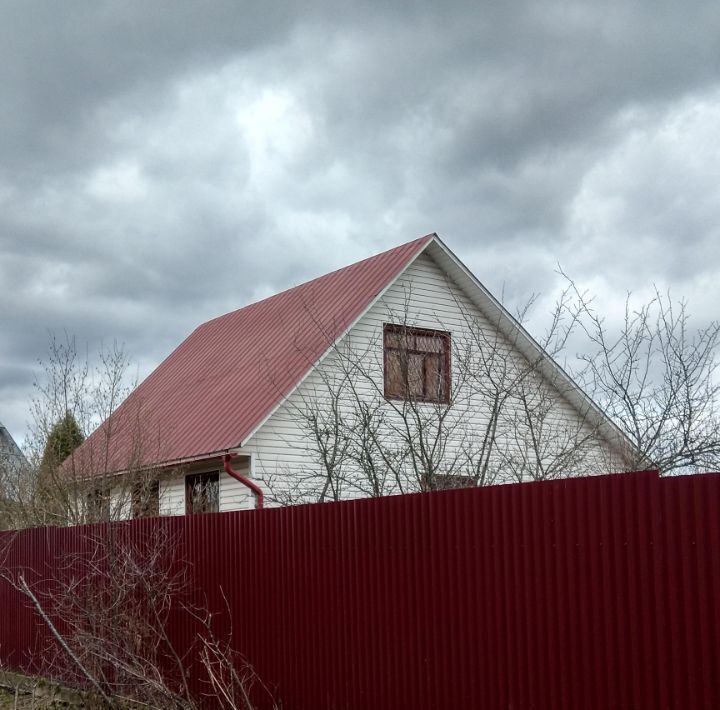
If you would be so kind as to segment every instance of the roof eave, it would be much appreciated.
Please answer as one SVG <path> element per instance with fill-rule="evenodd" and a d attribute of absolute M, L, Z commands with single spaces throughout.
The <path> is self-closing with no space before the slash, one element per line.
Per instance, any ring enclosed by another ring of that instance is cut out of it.
<path fill-rule="evenodd" d="M 123 476 L 133 473 L 146 473 L 152 471 L 162 471 L 197 464 L 205 461 L 210 462 L 217 460 L 221 460 L 227 454 L 235 455 L 241 453 L 238 447 L 230 447 L 228 448 L 206 453 L 159 462 L 153 462 L 141 465 L 132 469 L 123 469 L 102 473 L 104 474 L 91 474 L 79 480 L 91 481 L 100 478 L 114 478 Z"/>

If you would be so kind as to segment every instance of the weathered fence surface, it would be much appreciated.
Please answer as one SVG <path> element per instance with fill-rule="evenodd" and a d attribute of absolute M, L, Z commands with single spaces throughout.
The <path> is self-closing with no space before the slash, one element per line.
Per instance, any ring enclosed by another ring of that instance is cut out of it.
<path fill-rule="evenodd" d="M 232 614 L 235 642 L 287 710 L 437 708 L 526 709 L 720 709 L 720 473 L 661 479 L 652 471 L 562 481 L 459 490 L 341 503 L 133 522 L 118 525 L 129 538 L 169 531 L 190 569 L 198 600 L 206 598 L 211 607 L 221 610 L 226 596 Z M 108 528 L 24 530 L 11 543 L 7 564 L 34 571 L 36 584 L 47 585 L 66 554 L 82 547 L 83 536 L 107 532 Z M 0 657 L 16 668 L 32 666 L 32 654 L 47 641 L 47 631 L 21 598 L 0 582 Z M 180 646 L 190 631 L 175 623 L 169 631 Z"/>

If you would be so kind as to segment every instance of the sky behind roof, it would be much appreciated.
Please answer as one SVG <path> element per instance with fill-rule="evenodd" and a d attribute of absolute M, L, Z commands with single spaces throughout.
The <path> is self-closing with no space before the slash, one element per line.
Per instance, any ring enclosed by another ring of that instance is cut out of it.
<path fill-rule="evenodd" d="M 73 334 L 92 350 L 115 339 L 126 344 L 142 378 L 202 321 L 434 230 L 489 289 L 514 304 L 540 292 L 542 311 L 561 287 L 556 264 L 594 293 L 612 320 L 627 291 L 649 294 L 654 284 L 687 298 L 699 324 L 715 317 L 720 284 L 720 3 L 707 1 L 508 2 L 258 3 L 177 1 L 64 3 L 7 0 L 0 9 L 0 418 L 17 440 L 24 438 L 37 362 L 47 354 L 49 332 Z"/>

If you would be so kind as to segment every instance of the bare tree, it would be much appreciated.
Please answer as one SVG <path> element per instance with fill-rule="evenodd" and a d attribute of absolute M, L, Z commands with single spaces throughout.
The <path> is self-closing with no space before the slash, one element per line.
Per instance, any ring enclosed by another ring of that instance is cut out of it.
<path fill-rule="evenodd" d="M 85 538 L 80 550 L 61 559 L 51 580 L 40 578 L 35 570 L 15 569 L 6 560 L 13 541 L 9 540 L 0 561 L 0 577 L 27 599 L 49 632 L 50 641 L 40 660 L 40 675 L 87 691 L 87 705 L 108 708 L 141 707 L 186 710 L 210 706 L 230 710 L 254 710 L 254 694 L 271 695 L 246 659 L 235 650 L 231 614 L 228 606 L 222 614 L 222 626 L 206 605 L 197 606 L 185 564 L 176 558 L 177 543 L 160 527 L 145 539 L 123 535 L 123 529 L 112 525 Z M 181 647 L 168 631 L 171 613 L 195 633 L 182 635 L 191 640 Z"/>
<path fill-rule="evenodd" d="M 514 317 L 502 308 L 493 320 L 479 317 L 459 301 L 466 327 L 465 358 L 462 364 L 475 395 L 488 411 L 487 426 L 472 438 L 474 448 L 467 456 L 477 486 L 498 481 L 514 481 L 543 480 L 588 474 L 594 471 L 611 471 L 628 464 L 610 427 L 602 426 L 602 413 L 588 397 L 578 396 L 578 385 L 560 367 L 565 360 L 569 341 L 578 328 L 583 306 L 575 297 L 572 287 L 568 286 L 559 296 L 549 316 L 545 332 L 528 348 L 531 339 L 523 327 L 536 304 L 534 295 L 518 309 Z M 521 350 L 519 346 L 523 339 L 527 346 Z"/>
<path fill-rule="evenodd" d="M 596 310 L 592 299 L 569 280 L 581 309 L 581 324 L 588 346 L 579 357 L 576 375 L 586 390 L 608 414 L 632 444 L 629 455 L 635 468 L 651 465 L 664 473 L 716 470 L 720 464 L 720 416 L 719 405 L 720 383 L 717 376 L 720 323 L 713 321 L 704 327 L 692 328 L 688 304 L 656 289 L 650 301 L 634 306 L 631 294 L 627 294 L 622 324 L 614 330 Z"/>
<path fill-rule="evenodd" d="M 35 395 L 30 404 L 32 422 L 26 444 L 30 465 L 20 470 L 0 466 L 0 505 L 5 527 L 21 527 L 51 525 L 70 525 L 129 517 L 133 506 L 139 509 L 149 493 L 157 494 L 157 472 L 142 468 L 137 464 L 148 447 L 160 444 L 149 439 L 149 433 L 143 429 L 139 407 L 125 412 L 123 418 L 109 417 L 133 389 L 135 383 L 129 378 L 130 359 L 123 346 L 113 342 L 111 347 L 102 349 L 92 361 L 87 353 L 81 354 L 74 337 L 65 334 L 62 338 L 51 336 L 47 359 L 40 361 L 41 371 L 35 383 Z M 81 458 L 70 446 L 70 455 L 62 462 L 58 456 L 48 456 L 48 443 L 57 434 L 58 426 L 70 420 L 81 438 L 99 427 L 98 444 L 87 448 Z M 131 428 L 133 445 L 126 458 L 124 468 L 127 473 L 121 477 L 108 477 L 110 442 L 118 426 Z"/>

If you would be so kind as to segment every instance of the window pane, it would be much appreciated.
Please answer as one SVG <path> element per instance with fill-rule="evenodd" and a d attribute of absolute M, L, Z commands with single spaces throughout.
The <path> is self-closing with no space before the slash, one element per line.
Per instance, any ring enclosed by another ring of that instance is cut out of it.
<path fill-rule="evenodd" d="M 424 379 L 424 360 L 425 356 L 421 354 L 409 353 L 407 357 L 408 363 L 408 368 L 407 391 L 409 396 L 422 398 L 425 396 Z"/>
<path fill-rule="evenodd" d="M 389 331 L 385 330 L 385 343 L 386 347 L 397 348 L 404 347 L 403 342 L 403 338 L 401 333 L 396 331 Z"/>
<path fill-rule="evenodd" d="M 394 350 L 388 350 L 385 355 L 386 361 L 386 378 L 385 387 L 387 396 L 399 397 L 404 395 L 404 378 L 402 372 L 402 367 L 400 351 Z"/>
<path fill-rule="evenodd" d="M 187 513 L 193 513 L 219 512 L 219 478 L 217 473 L 212 474 L 202 474 L 188 477 L 187 482 L 187 494 L 188 498 Z"/>
<path fill-rule="evenodd" d="M 134 486 L 132 492 L 132 512 L 133 518 L 154 517 L 159 516 L 159 481 L 139 481 Z"/>
<path fill-rule="evenodd" d="M 151 481 L 147 487 L 143 513 L 144 517 L 154 517 L 159 516 L 159 481 Z"/>
<path fill-rule="evenodd" d="M 206 512 L 219 512 L 219 481 L 217 475 L 206 481 Z"/>
<path fill-rule="evenodd" d="M 444 353 L 446 339 L 440 335 L 419 335 L 416 339 L 416 349 L 423 352 L 432 353 Z"/>
<path fill-rule="evenodd" d="M 474 481 L 472 477 L 464 475 L 452 474 L 435 474 L 435 486 L 436 490 L 453 489 L 462 488 L 475 487 Z"/>
<path fill-rule="evenodd" d="M 193 481 L 191 488 L 191 512 L 196 513 L 203 512 L 204 486 L 200 479 L 197 479 Z"/>
<path fill-rule="evenodd" d="M 435 400 L 442 399 L 442 384 L 444 379 L 442 373 L 442 357 L 439 355 L 431 355 L 429 354 L 424 356 L 425 370 L 425 389 L 424 393 L 426 398 Z"/>

